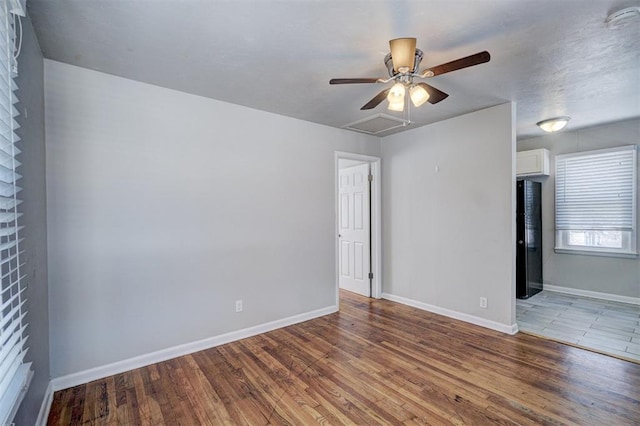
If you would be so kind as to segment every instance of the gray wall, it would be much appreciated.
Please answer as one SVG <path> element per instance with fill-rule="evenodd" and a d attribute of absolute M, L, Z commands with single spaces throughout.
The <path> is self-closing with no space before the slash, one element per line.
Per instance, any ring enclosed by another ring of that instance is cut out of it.
<path fill-rule="evenodd" d="M 21 425 L 33 425 L 41 405 L 50 378 L 49 367 L 49 320 L 48 311 L 46 206 L 45 181 L 45 143 L 43 58 L 30 21 L 27 17 L 23 22 L 24 33 L 22 51 L 19 58 L 18 97 L 20 101 L 16 106 L 21 114 L 17 119 L 21 126 L 18 132 L 22 140 L 18 144 L 23 153 L 18 157 L 23 164 L 19 170 L 23 177 L 19 184 L 23 189 L 19 196 L 24 200 L 21 209 L 23 213 L 22 224 L 26 227 L 22 233 L 24 240 L 20 248 L 26 252 L 21 261 L 26 262 L 22 271 L 26 275 L 27 291 L 26 289 L 29 329 L 29 351 L 26 358 L 33 363 L 34 377 L 27 395 L 16 417 L 16 424 Z"/>
<path fill-rule="evenodd" d="M 381 143 L 383 166 L 383 292 L 509 326 L 515 325 L 514 300 L 515 259 L 514 172 L 515 141 L 514 126 L 515 105 L 504 104 L 384 138 Z M 479 308 L 479 297 L 488 297 L 488 309 Z"/>
<path fill-rule="evenodd" d="M 543 275 L 544 283 L 558 286 L 631 297 L 640 297 L 640 259 L 634 259 L 554 253 L 555 235 L 555 186 L 555 155 L 640 143 L 640 118 L 615 123 L 572 131 L 564 131 L 535 138 L 517 141 L 517 151 L 541 148 L 550 149 L 550 177 L 535 179 L 542 182 L 543 260 Z"/>
<path fill-rule="evenodd" d="M 335 150 L 379 156 L 379 143 L 377 138 L 280 116 L 46 60 L 45 65 L 49 255 L 50 266 L 51 358 L 52 377 L 58 377 L 178 345 L 336 305 L 335 262 L 334 155 Z M 235 313 L 235 299 L 244 299 L 244 313 Z"/>

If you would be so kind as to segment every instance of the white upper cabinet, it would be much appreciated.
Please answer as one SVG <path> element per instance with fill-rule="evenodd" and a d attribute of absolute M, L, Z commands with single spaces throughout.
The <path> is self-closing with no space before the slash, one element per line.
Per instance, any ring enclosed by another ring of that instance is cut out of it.
<path fill-rule="evenodd" d="M 533 150 L 523 151 L 517 152 L 516 165 L 516 177 L 546 176 L 549 176 L 549 150 L 545 149 L 537 149 Z"/>

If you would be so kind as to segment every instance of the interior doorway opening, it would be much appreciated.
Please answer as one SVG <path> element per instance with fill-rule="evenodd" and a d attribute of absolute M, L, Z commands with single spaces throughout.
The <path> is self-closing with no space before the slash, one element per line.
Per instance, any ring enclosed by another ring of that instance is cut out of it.
<path fill-rule="evenodd" d="M 336 266 L 335 271 L 336 303 L 339 307 L 339 292 L 343 289 L 374 298 L 381 298 L 382 293 L 381 276 L 381 203 L 380 158 L 365 155 L 343 152 L 335 152 L 335 238 Z"/>

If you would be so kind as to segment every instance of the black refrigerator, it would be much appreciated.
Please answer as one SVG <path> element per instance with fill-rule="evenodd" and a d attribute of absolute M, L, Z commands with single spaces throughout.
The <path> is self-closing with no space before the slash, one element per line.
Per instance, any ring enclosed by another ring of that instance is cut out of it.
<path fill-rule="evenodd" d="M 517 180 L 517 223 L 516 244 L 517 248 L 516 259 L 516 297 L 522 299 L 529 298 L 542 290 L 542 237 L 541 198 L 541 183 L 527 180 Z"/>

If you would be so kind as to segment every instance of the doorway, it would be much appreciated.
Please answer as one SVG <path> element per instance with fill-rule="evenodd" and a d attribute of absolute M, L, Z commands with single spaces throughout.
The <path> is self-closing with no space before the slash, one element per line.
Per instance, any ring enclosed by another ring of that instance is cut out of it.
<path fill-rule="evenodd" d="M 336 286 L 336 304 L 339 305 L 339 291 L 343 289 L 369 297 L 381 298 L 381 241 L 380 158 L 365 155 L 342 152 L 335 152 L 335 190 Z"/>

